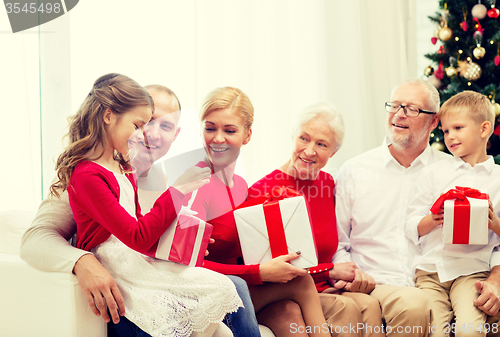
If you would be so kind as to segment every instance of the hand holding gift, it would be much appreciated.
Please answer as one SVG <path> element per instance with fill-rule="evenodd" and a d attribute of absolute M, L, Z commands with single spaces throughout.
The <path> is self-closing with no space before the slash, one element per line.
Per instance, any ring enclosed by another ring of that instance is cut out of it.
<path fill-rule="evenodd" d="M 259 272 L 262 282 L 286 283 L 287 282 L 298 276 L 304 276 L 307 274 L 307 270 L 300 268 L 294 266 L 289 262 L 300 257 L 301 252 L 297 252 L 279 256 L 259 265 Z"/>
<path fill-rule="evenodd" d="M 438 226 L 443 225 L 444 219 L 444 208 L 442 203 L 441 206 L 437 212 L 436 214 L 432 213 L 422 218 L 418 225 L 418 233 L 419 237 L 426 235 L 433 230 Z"/>
<path fill-rule="evenodd" d="M 282 187 L 276 187 L 266 194 L 242 204 L 234 213 L 239 238 L 245 264 L 262 264 L 279 256 L 301 251 L 300 257 L 290 261 L 293 266 L 300 268 L 309 268 L 318 264 L 315 242 L 312 234 L 310 217 L 306 201 L 302 195 L 294 190 Z"/>
<path fill-rule="evenodd" d="M 484 245 L 488 243 L 488 220 L 489 206 L 488 195 L 480 192 L 479 190 L 458 186 L 454 189 L 450 190 L 439 197 L 431 208 L 432 214 L 439 214 L 439 211 L 444 204 L 444 220 L 443 225 L 444 243 L 457 244 L 473 244 Z"/>

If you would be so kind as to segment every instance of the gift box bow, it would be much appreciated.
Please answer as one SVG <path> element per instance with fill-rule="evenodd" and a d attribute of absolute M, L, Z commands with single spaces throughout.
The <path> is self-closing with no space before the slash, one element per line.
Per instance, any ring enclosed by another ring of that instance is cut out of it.
<path fill-rule="evenodd" d="M 309 227 L 308 235 L 312 242 L 312 248 L 308 255 L 305 250 L 295 247 L 289 247 L 285 234 L 285 230 L 292 217 L 284 219 L 280 207 L 279 202 L 289 198 L 293 198 L 300 197 L 300 202 L 303 202 L 307 210 L 307 217 L 310 225 L 309 211 L 307 203 L 301 193 L 289 188 L 279 186 L 273 188 L 271 191 L 241 204 L 236 210 L 235 216 L 238 210 L 254 206 L 261 205 L 264 215 L 267 232 L 259 232 L 262 236 L 269 240 L 269 248 L 263 253 L 263 257 L 270 248 L 272 258 L 287 254 L 291 251 L 295 251 L 302 250 L 302 255 L 300 259 L 307 260 L 303 263 L 309 267 L 317 265 L 317 258 L 316 247 L 312 233 L 312 229 Z M 296 208 L 299 207 L 299 203 L 297 203 Z M 240 216 L 239 219 L 244 220 Z"/>
<path fill-rule="evenodd" d="M 456 188 L 448 191 L 440 196 L 430 209 L 433 214 L 437 214 L 447 200 L 454 200 L 453 217 L 453 230 L 451 243 L 456 244 L 469 244 L 470 234 L 471 205 L 468 198 L 488 200 L 488 194 L 482 193 L 479 190 L 465 187 L 456 186 Z"/>
<path fill-rule="evenodd" d="M 440 209 L 443 205 L 446 200 L 450 200 L 455 199 L 463 202 L 467 201 L 467 197 L 479 199 L 488 199 L 488 195 L 480 192 L 479 190 L 465 187 L 456 186 L 456 188 L 448 191 L 440 196 L 436 201 L 431 208 L 431 212 L 437 215 Z"/>

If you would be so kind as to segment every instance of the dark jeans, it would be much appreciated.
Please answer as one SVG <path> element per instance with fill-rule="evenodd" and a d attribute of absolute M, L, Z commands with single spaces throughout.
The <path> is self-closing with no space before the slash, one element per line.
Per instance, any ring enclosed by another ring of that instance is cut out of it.
<path fill-rule="evenodd" d="M 237 276 L 227 275 L 235 285 L 237 291 L 243 303 L 244 307 L 240 307 L 237 312 L 225 315 L 224 322 L 232 331 L 235 337 L 261 337 L 254 309 L 246 282 Z M 152 336 L 143 331 L 125 317 L 120 317 L 120 321 L 118 324 L 108 323 L 107 327 L 108 333 L 108 337 L 150 337 Z"/>
<path fill-rule="evenodd" d="M 121 316 L 119 324 L 114 324 L 111 320 L 107 325 L 108 337 L 150 337 L 152 336 L 143 331 L 125 317 Z"/>

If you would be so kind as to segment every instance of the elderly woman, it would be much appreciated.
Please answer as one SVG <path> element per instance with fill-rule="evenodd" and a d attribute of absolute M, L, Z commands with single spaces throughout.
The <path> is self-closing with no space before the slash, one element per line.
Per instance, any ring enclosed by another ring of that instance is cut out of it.
<path fill-rule="evenodd" d="M 285 186 L 296 190 L 303 194 L 310 206 L 312 226 L 318 254 L 318 266 L 309 269 L 309 273 L 314 277 L 325 317 L 333 335 L 352 336 L 385 336 L 381 330 L 382 322 L 380 307 L 377 300 L 364 293 L 342 292 L 333 287 L 338 280 L 342 285 L 353 280 L 357 267 L 353 262 L 334 264 L 330 262 L 337 249 L 338 241 L 335 212 L 334 181 L 331 175 L 321 170 L 342 145 L 344 134 L 344 124 L 340 113 L 329 104 L 317 104 L 306 109 L 299 115 L 297 127 L 293 134 L 293 150 L 290 160 L 251 186 L 248 193 L 248 200 L 269 192 L 276 186 Z M 280 330 L 290 330 L 290 323 L 300 321 L 301 316 L 300 311 L 296 304 L 289 301 L 281 301 L 269 305 L 258 313 L 259 322 L 271 327 L 278 335 Z M 353 332 L 345 327 L 358 326 L 362 322 L 364 328 Z M 365 293 L 372 290 L 366 288 Z M 285 310 L 288 314 L 284 315 Z"/>

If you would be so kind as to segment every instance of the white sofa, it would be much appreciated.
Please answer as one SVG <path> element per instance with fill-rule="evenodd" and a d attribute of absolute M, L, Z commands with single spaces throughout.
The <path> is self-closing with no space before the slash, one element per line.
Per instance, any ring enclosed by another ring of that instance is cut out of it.
<path fill-rule="evenodd" d="M 91 311 L 78 285 L 76 277 L 71 274 L 42 272 L 31 267 L 19 257 L 19 250 L 22 235 L 30 225 L 36 212 L 17 211 L 0 211 L 0 336 L 23 337 L 29 336 L 44 337 L 62 336 L 67 337 L 107 337 L 106 325 L 101 318 L 94 315 Z M 273 333 L 266 327 L 260 326 L 262 337 L 274 337 Z"/>
<path fill-rule="evenodd" d="M 92 313 L 78 285 L 76 277 L 71 274 L 42 272 L 31 267 L 19 257 L 19 249 L 22 235 L 29 226 L 35 215 L 35 212 L 16 211 L 5 211 L 0 213 L 0 324 L 2 336 L 17 337 L 35 336 L 40 337 L 50 336 L 81 337 L 106 337 L 106 326 L 102 319 Z"/>

